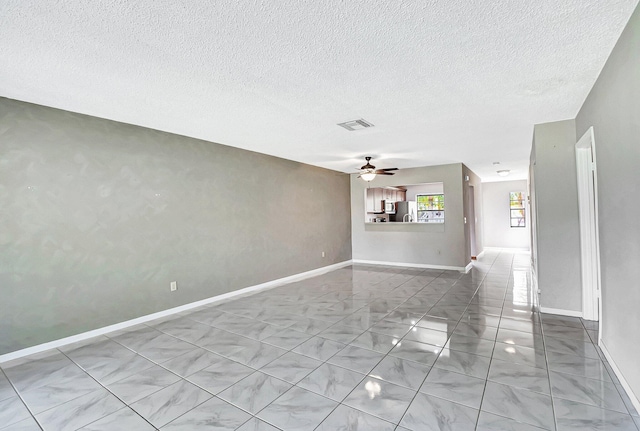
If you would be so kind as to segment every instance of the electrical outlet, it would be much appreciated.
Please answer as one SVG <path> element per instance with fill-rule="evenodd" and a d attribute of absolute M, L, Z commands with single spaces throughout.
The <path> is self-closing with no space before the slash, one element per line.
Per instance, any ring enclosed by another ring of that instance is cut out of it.
<path fill-rule="evenodd" d="M 170 284 L 170 291 L 172 291 L 172 292 L 177 290 L 177 283 L 176 281 L 172 281 Z"/>
<path fill-rule="evenodd" d="M 325 257 L 325 253 L 324 250 L 321 254 L 323 258 Z"/>

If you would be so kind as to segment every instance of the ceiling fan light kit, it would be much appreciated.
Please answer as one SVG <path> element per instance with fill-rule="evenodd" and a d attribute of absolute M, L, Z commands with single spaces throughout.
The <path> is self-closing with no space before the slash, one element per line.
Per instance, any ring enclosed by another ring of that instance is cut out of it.
<path fill-rule="evenodd" d="M 360 168 L 360 174 L 357 178 L 361 178 L 365 181 L 369 182 L 373 180 L 377 175 L 394 175 L 394 173 L 389 171 L 399 170 L 397 168 L 385 168 L 376 170 L 375 166 L 371 165 L 370 161 L 372 157 L 368 156 L 365 159 L 367 163 Z"/>
<path fill-rule="evenodd" d="M 375 179 L 376 175 L 374 172 L 365 172 L 367 173 L 362 173 L 359 177 L 363 179 L 365 181 L 369 182 Z"/>

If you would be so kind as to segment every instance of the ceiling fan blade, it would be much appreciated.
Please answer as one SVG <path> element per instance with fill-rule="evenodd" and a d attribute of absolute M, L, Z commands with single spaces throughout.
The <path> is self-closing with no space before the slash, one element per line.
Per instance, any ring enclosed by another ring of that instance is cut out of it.
<path fill-rule="evenodd" d="M 356 178 L 361 178 L 364 174 L 387 175 L 394 175 L 394 173 L 388 172 L 398 170 L 398 168 L 388 168 L 376 169 L 375 166 L 370 163 L 372 157 L 368 156 L 365 159 L 367 163 L 360 168 L 360 175 Z"/>

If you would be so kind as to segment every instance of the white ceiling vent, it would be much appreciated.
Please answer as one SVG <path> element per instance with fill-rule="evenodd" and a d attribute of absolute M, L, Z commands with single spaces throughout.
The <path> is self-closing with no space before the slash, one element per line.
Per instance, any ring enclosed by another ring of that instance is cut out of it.
<path fill-rule="evenodd" d="M 350 131 L 355 131 L 375 126 L 371 123 L 370 123 L 363 119 L 359 119 L 357 120 L 353 120 L 341 123 L 338 123 L 338 125 Z"/>

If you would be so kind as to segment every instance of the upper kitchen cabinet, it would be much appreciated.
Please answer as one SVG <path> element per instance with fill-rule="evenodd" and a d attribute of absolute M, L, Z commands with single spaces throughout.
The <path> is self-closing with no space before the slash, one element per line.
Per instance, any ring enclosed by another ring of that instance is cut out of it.
<path fill-rule="evenodd" d="M 369 188 L 365 190 L 366 194 L 366 213 L 380 213 L 384 212 L 384 204 L 385 196 L 383 188 Z"/>
<path fill-rule="evenodd" d="M 366 213 L 384 213 L 386 209 L 385 204 L 389 205 L 399 201 L 404 201 L 406 197 L 406 190 L 396 187 L 379 187 L 375 188 L 368 188 L 365 190 L 366 196 Z"/>
<path fill-rule="evenodd" d="M 396 190 L 395 190 L 384 188 L 384 192 L 385 200 L 394 202 L 397 201 L 396 194 Z"/>

